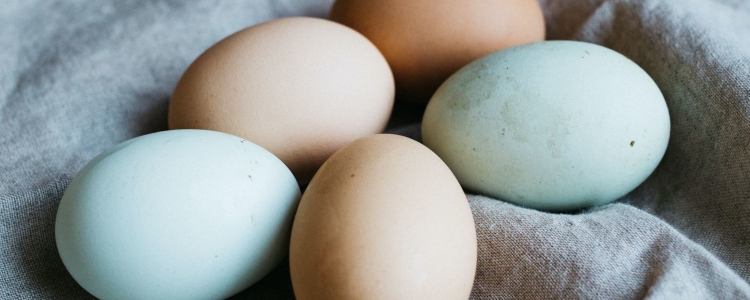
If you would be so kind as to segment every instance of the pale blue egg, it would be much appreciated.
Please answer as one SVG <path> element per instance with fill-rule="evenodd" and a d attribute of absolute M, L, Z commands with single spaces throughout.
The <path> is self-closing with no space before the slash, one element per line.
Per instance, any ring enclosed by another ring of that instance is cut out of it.
<path fill-rule="evenodd" d="M 278 158 L 259 146 L 235 136 L 218 132 L 199 130 L 176 130 L 150 134 L 127 141 L 96 157 L 77 175 L 66 190 L 58 210 L 55 228 L 57 246 L 64 265 L 79 284 L 96 297 L 104 299 L 223 299 L 247 288 L 269 273 L 287 254 L 292 221 L 300 196 L 300 190 L 291 172 Z"/>
<path fill-rule="evenodd" d="M 444 160 L 467 190 L 536 209 L 557 211 L 578 209 L 608 203 L 623 196 L 638 186 L 655 170 L 666 150 L 670 134 L 670 120 L 667 106 L 659 88 L 648 74 L 632 61 L 617 52 L 594 44 L 569 41 L 548 41 L 514 47 L 491 54 L 471 63 L 449 78 L 434 95 L 425 112 L 422 130 L 424 143 Z"/>

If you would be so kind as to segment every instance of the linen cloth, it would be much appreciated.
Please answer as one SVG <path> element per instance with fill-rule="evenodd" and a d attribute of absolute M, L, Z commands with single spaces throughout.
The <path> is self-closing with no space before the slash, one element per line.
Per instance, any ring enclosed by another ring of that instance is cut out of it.
<path fill-rule="evenodd" d="M 481 196 L 469 195 L 478 233 L 479 253 L 473 299 L 750 299 L 750 76 L 750 0 L 541 0 L 547 23 L 547 39 L 571 39 L 597 43 L 613 49 L 634 60 L 654 78 L 666 98 L 671 115 L 672 133 L 667 153 L 658 169 L 642 186 L 614 204 L 573 214 L 552 214 L 522 208 Z M 5 0 L 0 3 L 0 299 L 84 299 L 91 298 L 68 274 L 58 256 L 54 240 L 54 219 L 58 203 L 70 179 L 95 155 L 129 138 L 166 129 L 166 114 L 170 95 L 182 73 L 197 56 L 214 43 L 240 29 L 267 20 L 290 15 L 326 16 L 333 0 L 157 1 Z M 287 263 L 283 264 L 266 278 L 234 299 L 293 299 Z M 398 105 L 394 114 L 400 117 L 388 130 L 419 139 L 419 109 Z"/>

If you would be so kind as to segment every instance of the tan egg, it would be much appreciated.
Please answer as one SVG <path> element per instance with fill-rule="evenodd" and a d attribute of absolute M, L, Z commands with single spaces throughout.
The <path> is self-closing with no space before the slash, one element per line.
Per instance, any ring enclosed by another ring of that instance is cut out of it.
<path fill-rule="evenodd" d="M 471 291 L 475 274 L 477 255 L 477 243 L 473 218 L 467 199 L 455 177 L 438 156 L 418 142 L 397 135 L 376 135 L 358 140 L 338 151 L 319 170 L 305 192 L 298 208 L 293 226 L 290 249 L 290 269 L 295 296 L 300 299 L 467 299 Z"/>
<path fill-rule="evenodd" d="M 369 38 L 382 52 L 390 64 L 395 76 L 399 99 L 426 104 L 434 92 L 445 79 L 468 63 L 485 55 L 511 46 L 543 40 L 545 36 L 545 25 L 543 15 L 537 0 L 474 0 L 468 1 L 446 0 L 337 0 L 333 6 L 330 18 L 355 29 Z"/>
<path fill-rule="evenodd" d="M 337 150 L 358 138 L 382 132 L 392 109 L 395 90 L 393 76 L 385 59 L 373 44 L 356 31 L 328 20 L 301 17 L 280 19 L 247 28 L 228 37 L 210 48 L 193 62 L 180 80 L 173 94 L 169 109 L 169 129 L 195 128 L 226 132 L 249 140 L 272 152 L 288 166 L 302 184 L 306 183 L 325 160 Z"/>

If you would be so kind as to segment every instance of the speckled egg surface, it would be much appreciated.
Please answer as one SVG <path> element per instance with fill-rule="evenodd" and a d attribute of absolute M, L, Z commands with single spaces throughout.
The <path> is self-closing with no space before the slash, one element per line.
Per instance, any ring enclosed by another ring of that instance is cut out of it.
<path fill-rule="evenodd" d="M 645 71 L 621 54 L 594 44 L 569 41 L 548 41 L 519 46 L 494 53 L 473 62 L 456 73 L 443 84 L 431 100 L 424 115 L 422 131 L 425 144 L 438 154 L 449 166 L 464 187 L 473 192 L 487 195 L 532 208 L 556 211 L 573 210 L 607 203 L 625 195 L 644 181 L 655 169 L 665 153 L 670 133 L 669 112 L 659 88 Z"/>

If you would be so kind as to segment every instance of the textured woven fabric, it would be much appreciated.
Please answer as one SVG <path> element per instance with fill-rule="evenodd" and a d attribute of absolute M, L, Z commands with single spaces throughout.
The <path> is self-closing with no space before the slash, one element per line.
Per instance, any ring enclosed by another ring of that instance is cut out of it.
<path fill-rule="evenodd" d="M 672 134 L 667 154 L 656 172 L 640 187 L 616 203 L 575 214 L 551 214 L 517 207 L 491 198 L 469 195 L 479 239 L 479 261 L 472 299 L 750 299 L 750 87 L 750 0 L 540 0 L 546 15 L 548 39 L 574 39 L 605 45 L 631 58 L 654 78 L 667 99 L 672 121 Z M 91 158 L 121 141 L 144 134 L 166 129 L 166 112 L 171 92 L 185 68 L 207 47 L 237 30 L 270 19 L 292 15 L 326 16 L 332 0 L 162 1 L 5 0 L 0 7 L 0 299 L 81 299 L 92 298 L 68 274 L 58 256 L 54 240 L 54 219 L 58 203 L 70 179 Z M 234 298 L 293 299 L 287 264 L 282 264 L 270 276 Z M 398 104 L 395 114 L 399 118 L 388 130 L 418 139 L 420 110 Z"/>

